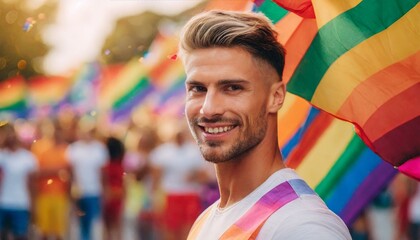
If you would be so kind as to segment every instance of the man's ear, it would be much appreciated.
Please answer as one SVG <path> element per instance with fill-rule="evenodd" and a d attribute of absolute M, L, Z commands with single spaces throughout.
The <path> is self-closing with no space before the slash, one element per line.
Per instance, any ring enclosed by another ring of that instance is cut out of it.
<path fill-rule="evenodd" d="M 285 97 L 285 86 L 283 82 L 281 81 L 280 81 L 273 84 L 270 89 L 270 97 L 268 103 L 268 107 L 267 109 L 269 113 L 277 113 L 280 108 L 282 107 Z"/>

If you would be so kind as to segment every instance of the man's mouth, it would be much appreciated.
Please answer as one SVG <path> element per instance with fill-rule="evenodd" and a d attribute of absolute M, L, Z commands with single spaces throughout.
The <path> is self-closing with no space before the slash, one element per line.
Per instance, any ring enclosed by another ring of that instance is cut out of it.
<path fill-rule="evenodd" d="M 213 134 L 215 134 L 227 132 L 233 129 L 236 126 L 221 126 L 217 127 L 202 127 L 206 133 Z"/>

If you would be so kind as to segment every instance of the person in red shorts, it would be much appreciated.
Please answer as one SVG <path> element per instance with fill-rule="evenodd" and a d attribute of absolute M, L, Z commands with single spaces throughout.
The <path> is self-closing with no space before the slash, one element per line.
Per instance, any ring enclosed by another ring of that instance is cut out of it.
<path fill-rule="evenodd" d="M 195 220 L 202 211 L 201 199 L 199 194 L 203 186 L 198 180 L 203 178 L 205 172 L 205 164 L 197 146 L 193 142 L 188 140 L 191 136 L 185 127 L 176 134 L 173 141 L 162 144 L 152 151 L 150 156 L 153 182 L 154 182 L 154 190 L 163 192 L 165 195 L 164 199 L 154 200 L 154 204 L 159 201 L 163 201 L 163 206 L 161 211 L 162 239 L 169 240 L 186 239 L 189 230 Z"/>
<path fill-rule="evenodd" d="M 103 218 L 105 226 L 105 230 L 104 239 L 122 239 L 121 230 L 122 214 L 124 198 L 125 194 L 123 177 L 124 173 L 122 162 L 125 152 L 124 144 L 118 139 L 113 137 L 107 138 L 106 145 L 109 152 L 110 160 L 107 165 L 104 166 L 102 170 L 102 179 L 104 191 L 103 194 Z"/>

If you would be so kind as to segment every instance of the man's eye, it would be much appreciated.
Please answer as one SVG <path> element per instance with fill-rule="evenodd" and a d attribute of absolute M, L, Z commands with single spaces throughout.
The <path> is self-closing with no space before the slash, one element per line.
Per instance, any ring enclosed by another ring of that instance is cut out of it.
<path fill-rule="evenodd" d="M 206 90 L 206 88 L 202 86 L 191 86 L 189 89 L 189 91 L 194 92 L 205 92 Z"/>
<path fill-rule="evenodd" d="M 229 85 L 231 86 L 227 86 L 226 90 L 231 91 L 235 91 L 244 89 L 243 88 L 243 87 L 239 85 Z"/>

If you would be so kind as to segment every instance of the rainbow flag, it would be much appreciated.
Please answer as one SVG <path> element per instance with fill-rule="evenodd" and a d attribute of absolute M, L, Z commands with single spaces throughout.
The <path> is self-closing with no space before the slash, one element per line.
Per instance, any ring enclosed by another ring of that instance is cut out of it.
<path fill-rule="evenodd" d="M 89 111 L 96 110 L 97 102 L 97 94 L 96 87 L 100 80 L 100 76 L 102 68 L 100 64 L 96 62 L 92 62 L 83 65 L 72 77 L 72 86 L 67 90 L 66 99 L 60 103 L 63 104 L 70 104 L 80 113 L 85 113 Z"/>
<path fill-rule="evenodd" d="M 15 76 L 0 82 L 0 113 L 5 114 L 9 114 L 15 117 L 25 117 L 29 112 L 29 108 L 28 110 L 26 95 L 27 97 L 27 87 L 24 79 L 20 76 Z"/>
<path fill-rule="evenodd" d="M 144 100 L 144 99 L 153 89 L 148 79 L 147 74 L 148 70 L 146 66 L 140 63 L 135 59 L 134 59 L 120 68 L 112 68 L 118 72 L 114 73 L 108 71 L 106 73 L 114 78 L 105 77 L 101 80 L 98 86 L 98 97 L 99 109 L 102 111 L 112 111 L 112 120 L 118 120 L 123 119 L 128 117 L 133 109 Z"/>
<path fill-rule="evenodd" d="M 305 38 L 311 41 L 292 73 L 287 86 L 288 91 L 302 97 L 318 108 L 322 109 L 339 118 L 353 123 L 358 134 L 365 143 L 384 160 L 397 167 L 407 164 L 414 165 L 418 164 L 420 153 L 420 100 L 420 4 L 418 0 L 354 0 L 350 1 L 336 0 L 327 2 L 318 0 L 306 1 L 275 0 L 269 2 L 281 5 L 292 11 L 300 13 L 302 5 L 308 11 L 313 10 L 317 27 L 316 35 Z M 420 179 L 420 175 L 413 169 L 402 167 L 400 170 L 413 177 Z M 268 1 L 257 1 L 261 8 Z M 295 51 L 291 48 L 288 53 Z"/>
<path fill-rule="evenodd" d="M 67 94 L 70 88 L 71 84 L 70 79 L 64 77 L 58 76 L 46 76 L 41 75 L 30 78 L 28 81 L 29 102 L 32 107 L 41 107 L 47 105 L 54 105 L 58 102 L 63 100 Z"/>

